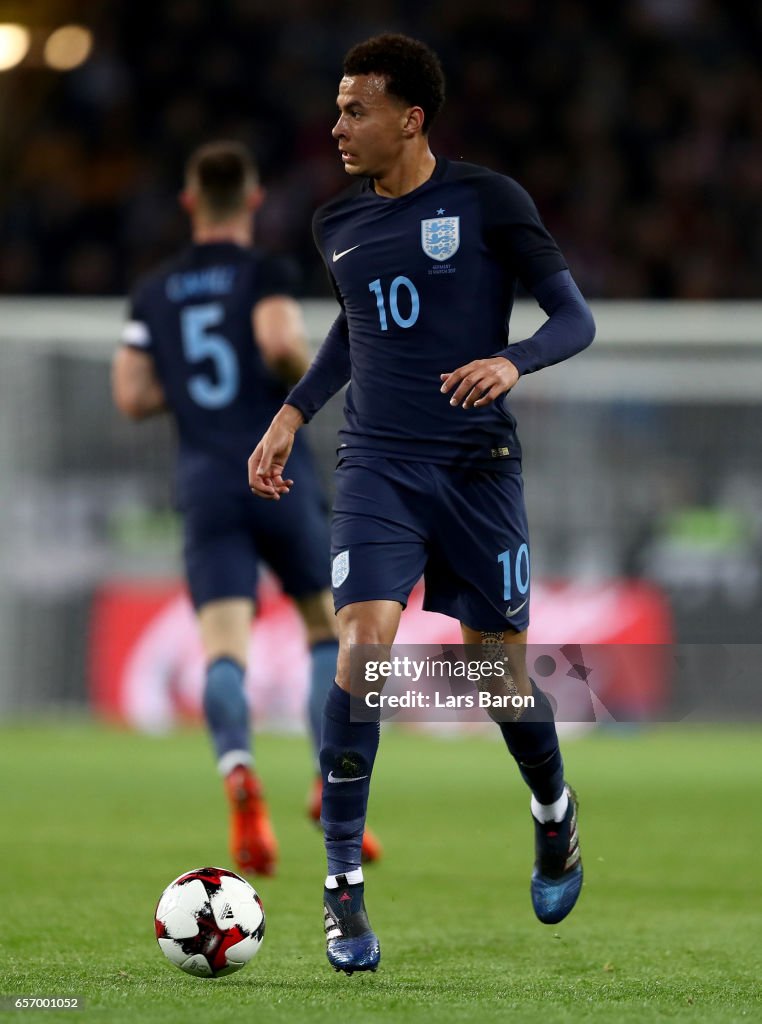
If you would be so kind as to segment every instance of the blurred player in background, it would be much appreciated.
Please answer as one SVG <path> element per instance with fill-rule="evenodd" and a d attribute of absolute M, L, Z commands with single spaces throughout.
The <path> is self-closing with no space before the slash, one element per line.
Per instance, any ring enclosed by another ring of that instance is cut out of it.
<path fill-rule="evenodd" d="M 255 500 L 246 484 L 246 461 L 252 446 L 308 366 L 304 324 L 289 265 L 253 248 L 253 215 L 263 199 L 256 168 L 245 147 L 233 142 L 216 142 L 198 149 L 189 160 L 181 201 L 192 222 L 192 246 L 137 284 L 113 368 L 113 396 L 119 411 L 136 421 L 168 410 L 178 430 L 177 499 L 183 520 L 185 569 L 207 663 L 203 706 L 231 810 L 230 850 L 240 871 L 273 874 L 278 850 L 253 762 L 249 710 L 244 683 L 259 560 L 266 561 L 294 600 L 304 623 L 311 654 L 309 721 L 316 758 L 319 750 L 322 708 L 333 681 L 337 649 L 329 586 L 329 543 L 324 495 L 307 444 L 294 445 L 293 460 L 307 484 L 286 514 Z M 310 802 L 311 817 L 319 820 L 320 778 L 318 773 Z M 376 859 L 381 849 L 369 834 L 364 845 L 365 860 Z"/>
<path fill-rule="evenodd" d="M 573 909 L 582 885 L 574 794 L 567 784 L 549 700 L 528 677 L 524 655 L 529 608 L 529 547 L 516 423 L 504 400 L 521 376 L 570 357 L 592 342 L 595 324 L 562 256 L 526 192 L 512 179 L 477 166 L 433 156 L 427 134 L 444 98 L 444 79 L 438 58 L 427 46 L 402 35 L 384 35 L 354 46 L 345 59 L 338 95 L 339 118 L 332 131 L 346 172 L 359 181 L 315 213 L 314 234 L 342 310 L 306 376 L 291 393 L 249 461 L 250 484 L 256 493 L 272 500 L 312 485 L 293 462 L 297 430 L 349 379 L 332 526 L 333 588 L 340 642 L 337 681 L 325 704 L 321 761 L 324 782 L 322 816 L 328 863 L 324 894 L 327 956 L 337 971 L 376 970 L 381 949 L 365 913 L 361 845 L 371 776 L 379 738 L 379 724 L 350 713 L 350 646 L 360 644 L 391 645 L 412 586 L 423 573 L 426 586 L 425 608 L 459 618 L 465 644 L 496 646 L 509 663 L 515 695 L 535 698 L 517 720 L 499 721 L 504 740 L 530 790 L 536 854 L 530 890 L 536 916 L 545 923 L 558 923 Z M 530 339 L 508 346 L 507 326 L 518 281 L 534 296 L 549 318 Z M 286 514 L 291 495 L 278 505 Z"/>

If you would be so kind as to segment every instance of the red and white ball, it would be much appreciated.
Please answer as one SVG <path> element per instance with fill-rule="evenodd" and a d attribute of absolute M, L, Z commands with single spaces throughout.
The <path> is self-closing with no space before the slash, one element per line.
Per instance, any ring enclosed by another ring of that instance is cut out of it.
<path fill-rule="evenodd" d="M 265 915 L 260 896 L 245 879 L 227 869 L 207 867 L 185 873 L 169 884 L 162 894 L 155 912 L 155 929 L 159 946 L 170 961 L 185 972 L 200 977 L 219 977 L 236 972 L 255 956 L 261 946 L 265 929 Z"/>

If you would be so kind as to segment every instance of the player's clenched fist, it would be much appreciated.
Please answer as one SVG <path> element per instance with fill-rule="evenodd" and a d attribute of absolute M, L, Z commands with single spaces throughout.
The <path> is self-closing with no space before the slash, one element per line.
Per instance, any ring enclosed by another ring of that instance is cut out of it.
<path fill-rule="evenodd" d="M 293 407 L 284 405 L 278 413 L 248 460 L 248 473 L 249 485 L 254 494 L 267 499 L 279 500 L 281 495 L 289 493 L 293 480 L 282 478 L 285 466 L 292 449 L 296 431 L 304 422 L 302 415 Z"/>
<path fill-rule="evenodd" d="M 500 356 L 472 361 L 449 373 L 444 373 L 439 376 L 443 383 L 440 391 L 444 394 L 452 393 L 450 404 L 456 406 L 462 404 L 463 409 L 486 406 L 511 389 L 519 379 L 520 373 L 511 361 Z"/>

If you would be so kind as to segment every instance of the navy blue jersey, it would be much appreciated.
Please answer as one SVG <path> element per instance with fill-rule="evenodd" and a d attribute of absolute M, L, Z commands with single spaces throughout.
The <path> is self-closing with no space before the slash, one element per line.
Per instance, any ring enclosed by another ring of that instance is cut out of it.
<path fill-rule="evenodd" d="M 139 283 L 133 294 L 122 341 L 151 354 L 179 434 L 178 485 L 180 504 L 186 503 L 195 491 L 209 483 L 210 474 L 228 481 L 231 488 L 247 490 L 246 465 L 248 457 L 287 395 L 287 388 L 267 367 L 254 340 L 251 313 L 258 301 L 270 295 L 293 295 L 294 279 L 289 263 L 228 242 L 193 245 Z M 301 441 L 295 452 L 297 458 L 305 443 Z"/>
<path fill-rule="evenodd" d="M 449 396 L 440 394 L 440 374 L 505 349 L 517 281 L 530 290 L 567 266 L 528 194 L 512 179 L 478 166 L 438 158 L 432 178 L 411 192 L 395 199 L 378 196 L 369 180 L 354 185 L 318 210 L 313 224 L 315 238 L 347 320 L 350 382 L 345 405 L 346 424 L 340 434 L 341 447 L 354 454 L 371 453 L 516 472 L 521 461 L 515 421 L 503 398 L 482 409 L 450 407 Z"/>

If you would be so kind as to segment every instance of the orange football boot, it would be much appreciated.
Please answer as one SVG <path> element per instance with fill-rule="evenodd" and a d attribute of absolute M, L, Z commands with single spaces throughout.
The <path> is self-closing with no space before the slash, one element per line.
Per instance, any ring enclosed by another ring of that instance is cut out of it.
<path fill-rule="evenodd" d="M 274 876 L 278 852 L 277 843 L 270 821 L 260 782 L 247 765 L 238 765 L 224 778 L 225 788 L 230 805 L 230 852 L 241 873 Z"/>
<path fill-rule="evenodd" d="M 366 826 L 363 836 L 362 845 L 362 862 L 368 864 L 378 861 L 383 856 L 383 848 L 379 840 L 371 830 Z M 314 780 L 308 801 L 308 815 L 319 827 L 320 823 L 322 793 L 322 779 L 318 776 Z"/>

